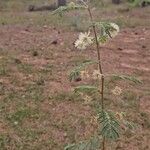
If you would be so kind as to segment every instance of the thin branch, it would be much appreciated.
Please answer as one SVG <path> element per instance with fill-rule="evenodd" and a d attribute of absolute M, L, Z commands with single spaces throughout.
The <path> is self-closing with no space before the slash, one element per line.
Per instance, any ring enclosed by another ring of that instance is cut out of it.
<path fill-rule="evenodd" d="M 96 28 L 93 24 L 92 28 L 93 26 L 94 37 L 95 35 L 96 46 L 98 59 L 98 63 L 100 74 L 102 74 L 101 79 L 101 92 L 100 90 L 101 94 L 101 106 L 103 111 L 104 109 L 104 78 L 101 62 L 100 47 L 98 40 L 96 29 Z M 92 24 L 94 22 L 93 19 L 93 17 L 90 9 L 88 6 L 88 11 Z M 106 143 L 105 137 L 103 137 L 102 146 L 102 150 L 106 150 L 105 145 L 105 141 Z"/>
<path fill-rule="evenodd" d="M 101 75 L 102 73 L 101 82 L 102 80 L 101 87 L 101 91 L 100 89 L 101 93 L 101 106 L 103 110 L 104 108 L 104 101 L 103 103 L 104 99 L 104 79 L 102 67 L 101 62 L 100 47 L 98 40 L 97 31 L 96 33 L 96 28 L 93 24 L 92 28 L 93 27 L 94 36 L 95 36 L 96 45 L 98 60 L 98 65 L 100 73 Z M 92 24 L 94 22 L 93 19 L 93 17 L 90 9 L 88 6 L 88 11 Z"/>

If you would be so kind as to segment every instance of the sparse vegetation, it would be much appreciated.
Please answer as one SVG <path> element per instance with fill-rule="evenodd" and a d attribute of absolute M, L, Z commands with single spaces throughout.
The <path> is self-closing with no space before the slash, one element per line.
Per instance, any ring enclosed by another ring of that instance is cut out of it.
<path fill-rule="evenodd" d="M 73 143 L 72 147 L 79 146 L 87 144 L 91 145 L 100 146 L 102 139 L 101 135 L 97 137 L 99 124 L 97 121 L 97 114 L 100 114 L 99 104 L 100 94 L 98 89 L 99 81 L 97 71 L 97 67 L 96 52 L 93 46 L 89 46 L 86 50 L 82 51 L 75 49 L 74 44 L 79 32 L 86 32 L 91 24 L 88 18 L 88 13 L 84 10 L 72 11 L 61 16 L 55 15 L 51 11 L 35 12 L 28 12 L 29 5 L 42 6 L 53 4 L 56 0 L 0 0 L 0 150 L 63 150 L 68 144 L 68 148 Z M 126 128 L 124 132 L 120 131 L 120 138 L 112 142 L 108 139 L 106 143 L 108 149 L 117 150 L 125 150 L 132 149 L 149 150 L 149 131 L 150 127 L 149 116 L 149 98 L 150 94 L 149 85 L 149 35 L 150 31 L 149 26 L 150 25 L 149 18 L 150 17 L 149 6 L 143 8 L 139 7 L 130 7 L 129 3 L 122 2 L 118 5 L 112 5 L 111 1 L 107 0 L 102 2 L 98 0 L 92 0 L 90 3 L 92 13 L 96 22 L 100 21 L 105 22 L 109 21 L 114 22 L 120 26 L 120 33 L 105 45 L 101 45 L 101 53 L 104 71 L 106 77 L 104 89 L 105 94 L 104 97 L 105 107 L 110 109 L 106 113 L 111 113 L 110 115 L 119 117 L 123 115 L 128 121 L 132 120 L 134 122 L 135 130 L 131 130 Z M 67 79 L 70 71 L 78 70 L 80 77 L 71 82 Z M 112 92 L 120 94 L 120 96 L 112 94 Z M 94 78 L 88 77 L 94 74 Z M 142 84 L 137 80 L 136 78 L 143 82 Z M 126 79 L 130 81 L 126 85 Z M 90 36 L 93 37 L 92 30 Z M 87 64 L 90 64 L 88 68 Z"/>
<path fill-rule="evenodd" d="M 107 110 L 104 99 L 105 95 L 105 81 L 107 77 L 112 76 L 119 79 L 129 81 L 131 81 L 135 83 L 140 83 L 142 82 L 133 77 L 122 75 L 116 75 L 112 74 L 108 75 L 104 73 L 103 72 L 102 60 L 101 56 L 100 45 L 105 44 L 109 39 L 114 37 L 118 34 L 119 30 L 119 29 L 118 25 L 114 23 L 104 22 L 95 22 L 91 9 L 88 3 L 82 0 L 79 0 L 81 4 L 77 4 L 73 2 L 71 2 L 67 5 L 59 8 L 54 11 L 54 14 L 58 14 L 57 13 L 61 15 L 65 12 L 72 10 L 84 9 L 87 10 L 89 17 L 90 22 L 89 23 L 89 27 L 88 32 L 82 33 L 81 32 L 78 39 L 75 43 L 75 46 L 77 49 L 84 50 L 90 45 L 94 44 L 95 42 L 97 54 L 97 59 L 92 61 L 87 60 L 87 61 L 81 64 L 72 71 L 71 72 L 69 76 L 69 80 L 72 81 L 76 81 L 80 78 L 81 79 L 88 78 L 90 77 L 94 79 L 99 83 L 97 87 L 92 85 L 83 85 L 75 87 L 74 92 L 77 93 L 81 93 L 84 99 L 90 100 L 92 98 L 88 95 L 93 92 L 98 92 L 99 96 L 98 113 L 97 117 L 98 130 L 96 135 L 93 135 L 94 139 L 90 139 L 90 140 L 85 142 L 81 142 L 78 144 L 72 144 L 65 147 L 65 150 L 77 150 L 75 149 L 82 150 L 89 150 L 93 149 L 94 150 L 99 149 L 106 150 L 107 145 L 106 141 L 107 142 L 110 140 L 115 140 L 119 138 L 120 137 L 120 133 L 123 127 L 123 130 L 127 128 L 132 129 L 134 128 L 132 124 L 129 121 L 125 120 L 125 116 L 123 112 L 112 112 L 109 107 Z M 86 68 L 90 65 L 94 63 L 98 65 L 98 69 L 97 70 L 93 70 L 93 75 L 92 75 L 88 72 Z M 117 86 L 112 91 L 113 94 L 119 96 L 122 92 L 121 88 Z M 92 38 L 91 29 L 93 32 L 93 36 Z M 85 95 L 82 93 L 86 93 Z M 130 106 L 133 107 L 133 105 Z M 100 29 L 100 34 L 99 32 Z"/>

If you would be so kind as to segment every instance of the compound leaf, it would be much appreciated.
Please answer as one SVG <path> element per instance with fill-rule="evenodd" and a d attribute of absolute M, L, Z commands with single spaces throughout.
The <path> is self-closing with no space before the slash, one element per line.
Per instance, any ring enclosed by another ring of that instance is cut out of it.
<path fill-rule="evenodd" d="M 81 9 L 85 9 L 88 8 L 82 5 L 76 4 L 73 2 L 68 3 L 66 6 L 61 6 L 54 11 L 53 14 L 58 14 L 62 15 L 62 13 L 67 12 L 73 10 Z"/>
<path fill-rule="evenodd" d="M 80 72 L 84 69 L 89 65 L 96 63 L 97 62 L 90 60 L 88 60 L 84 62 L 83 63 L 76 67 L 70 72 L 69 77 L 70 82 L 71 81 L 75 80 L 80 76 Z"/>
<path fill-rule="evenodd" d="M 65 147 L 64 150 L 96 150 L 100 149 L 100 138 L 97 136 L 95 136 L 89 139 L 90 140 L 79 142 L 81 143 L 74 144 L 70 144 Z"/>
<path fill-rule="evenodd" d="M 99 90 L 96 88 L 98 87 L 87 85 L 80 85 L 82 86 L 75 87 L 74 91 L 77 92 L 91 92 Z"/>
<path fill-rule="evenodd" d="M 113 75 L 109 75 L 115 78 L 116 79 L 121 80 L 119 79 L 131 81 L 135 83 L 142 83 L 142 81 L 136 78 L 136 77 L 124 75 L 120 75 L 112 74 Z"/>
<path fill-rule="evenodd" d="M 107 137 L 106 138 L 115 140 L 115 139 L 119 138 L 119 132 L 120 124 L 119 122 L 115 117 L 113 113 L 104 111 L 101 111 L 99 114 L 99 121 L 101 125 L 101 129 L 100 133 L 103 137 Z"/>

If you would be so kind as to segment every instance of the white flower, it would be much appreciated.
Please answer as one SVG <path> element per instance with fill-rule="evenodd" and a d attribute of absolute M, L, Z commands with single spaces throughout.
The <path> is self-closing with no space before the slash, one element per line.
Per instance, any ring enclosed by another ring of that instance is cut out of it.
<path fill-rule="evenodd" d="M 87 49 L 85 48 L 93 43 L 93 37 L 90 36 L 90 32 L 87 33 L 87 32 L 83 33 L 80 33 L 79 37 L 76 41 L 75 43 L 75 47 L 79 49 Z"/>
<path fill-rule="evenodd" d="M 70 4 L 69 2 L 67 6 L 70 8 L 74 8 L 76 6 L 74 2 L 70 2 Z"/>
<path fill-rule="evenodd" d="M 115 95 L 120 95 L 122 93 L 122 89 L 120 87 L 116 86 L 115 89 L 112 90 L 112 93 Z"/>
<path fill-rule="evenodd" d="M 124 112 L 118 113 L 120 112 L 116 112 L 115 115 L 117 119 L 122 120 L 123 120 L 125 115 Z"/>
<path fill-rule="evenodd" d="M 110 25 L 113 29 L 114 30 L 110 31 L 111 36 L 114 37 L 118 34 L 119 30 L 119 26 L 118 25 L 114 23 L 110 23 Z"/>
<path fill-rule="evenodd" d="M 14 125 L 18 125 L 18 121 L 16 121 L 15 120 Z"/>
<path fill-rule="evenodd" d="M 90 103 L 92 100 L 92 98 L 90 96 L 86 95 L 85 94 L 83 98 L 85 102 L 85 104 L 86 104 Z"/>
<path fill-rule="evenodd" d="M 88 78 L 89 78 L 89 74 L 88 71 L 81 71 L 80 74 L 81 74 L 81 78 L 85 78 L 83 77 Z"/>
<path fill-rule="evenodd" d="M 99 70 L 94 70 L 93 73 L 92 77 L 93 75 L 93 79 L 97 79 L 102 77 L 102 74 L 100 74 Z"/>
<path fill-rule="evenodd" d="M 81 41 L 78 39 L 75 43 L 75 47 L 78 49 L 82 49 L 82 50 L 86 49 L 86 44 Z"/>

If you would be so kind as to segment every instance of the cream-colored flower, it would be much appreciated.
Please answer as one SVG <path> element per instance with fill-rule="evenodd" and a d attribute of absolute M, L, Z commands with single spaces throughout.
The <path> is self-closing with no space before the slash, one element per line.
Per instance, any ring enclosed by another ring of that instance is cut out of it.
<path fill-rule="evenodd" d="M 120 87 L 116 86 L 112 91 L 113 94 L 116 95 L 120 95 L 122 93 L 122 89 Z"/>
<path fill-rule="evenodd" d="M 86 101 L 83 103 L 87 104 L 91 102 L 92 100 L 92 98 L 90 96 L 86 95 L 84 95 L 83 99 Z"/>
<path fill-rule="evenodd" d="M 75 47 L 79 49 L 86 49 L 87 47 L 88 46 L 92 44 L 93 42 L 93 37 L 90 36 L 90 32 L 87 33 L 87 32 L 83 33 L 80 33 L 79 37 L 76 41 L 75 43 Z"/>
<path fill-rule="evenodd" d="M 85 48 L 86 50 L 86 46 L 85 43 L 84 43 L 78 39 L 75 43 L 75 47 L 78 49 L 84 50 Z"/>
<path fill-rule="evenodd" d="M 123 120 L 124 116 L 125 115 L 121 112 L 122 113 L 117 112 L 115 115 L 117 119 L 122 120 Z"/>
<path fill-rule="evenodd" d="M 16 121 L 15 120 L 14 125 L 18 125 L 18 121 Z"/>
<path fill-rule="evenodd" d="M 114 37 L 118 34 L 119 30 L 120 30 L 118 25 L 114 23 L 110 23 L 110 24 L 113 29 L 114 30 L 110 31 L 111 37 Z"/>
<path fill-rule="evenodd" d="M 89 74 L 88 71 L 84 70 L 86 71 L 82 71 L 80 72 L 81 78 L 89 78 Z"/>
<path fill-rule="evenodd" d="M 100 74 L 99 70 L 94 70 L 93 73 L 92 77 L 94 78 L 92 79 L 100 79 L 102 76 L 102 74 Z"/>
<path fill-rule="evenodd" d="M 75 7 L 76 6 L 74 2 L 70 2 L 70 4 L 69 2 L 67 6 L 71 8 L 71 7 Z"/>

